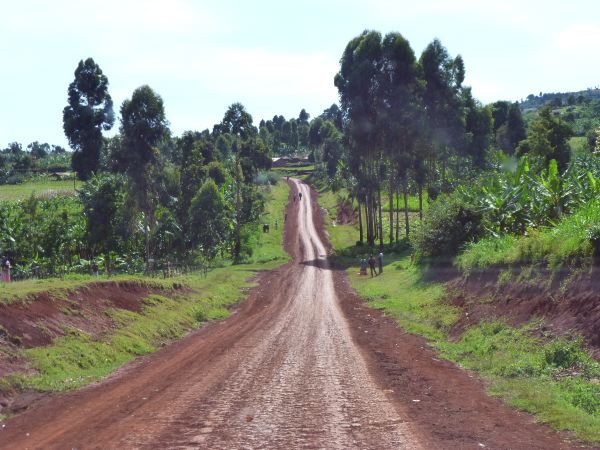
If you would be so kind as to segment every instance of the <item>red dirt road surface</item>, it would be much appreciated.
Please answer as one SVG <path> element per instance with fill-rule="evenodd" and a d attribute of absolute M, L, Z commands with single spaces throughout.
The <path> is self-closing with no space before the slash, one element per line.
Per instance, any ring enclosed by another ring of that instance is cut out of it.
<path fill-rule="evenodd" d="M 438 361 L 422 339 L 404 333 L 389 319 L 369 309 L 351 292 L 343 272 L 329 267 L 321 214 L 307 185 L 293 180 L 291 197 L 302 191 L 302 200 L 290 201 L 285 232 L 286 247 L 295 259 L 283 267 L 259 276 L 259 285 L 229 319 L 206 326 L 185 339 L 123 368 L 105 381 L 79 391 L 46 397 L 0 428 L 0 449 L 127 449 L 132 448 L 181 449 L 327 448 L 418 449 L 440 448 L 551 449 L 577 448 L 562 436 L 534 422 L 530 416 L 513 411 L 484 394 L 482 383 L 448 363 Z"/>

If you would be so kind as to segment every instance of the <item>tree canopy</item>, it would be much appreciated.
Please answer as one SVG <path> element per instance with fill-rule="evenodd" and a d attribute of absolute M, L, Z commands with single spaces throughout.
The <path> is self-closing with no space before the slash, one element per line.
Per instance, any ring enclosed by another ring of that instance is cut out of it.
<path fill-rule="evenodd" d="M 63 123 L 65 135 L 74 151 L 72 159 L 73 168 L 81 179 L 86 180 L 98 169 L 102 139 L 102 132 L 111 129 L 114 123 L 113 103 L 108 91 L 108 79 L 91 57 L 84 61 L 80 61 L 75 72 L 75 79 L 68 87 L 68 104 L 63 111 Z"/>

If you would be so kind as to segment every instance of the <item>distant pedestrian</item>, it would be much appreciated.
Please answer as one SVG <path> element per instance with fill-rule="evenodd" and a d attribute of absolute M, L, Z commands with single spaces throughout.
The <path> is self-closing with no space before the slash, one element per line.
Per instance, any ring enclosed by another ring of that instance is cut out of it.
<path fill-rule="evenodd" d="M 367 275 L 367 259 L 364 257 L 360 259 L 360 270 L 359 274 L 362 275 Z"/>
<path fill-rule="evenodd" d="M 3 256 L 1 261 L 0 264 L 0 282 L 9 283 L 11 282 L 10 271 L 11 265 L 9 259 L 5 256 Z"/>
<path fill-rule="evenodd" d="M 95 276 L 99 276 L 99 269 L 97 263 L 94 261 L 91 266 L 91 270 L 93 275 Z"/>
<path fill-rule="evenodd" d="M 284 217 L 284 222 L 288 221 L 287 220 L 287 212 L 285 212 Z"/>
<path fill-rule="evenodd" d="M 300 201 L 302 198 L 302 193 L 300 192 L 298 193 L 299 199 Z"/>
<path fill-rule="evenodd" d="M 380 251 L 377 257 L 378 266 L 379 270 L 379 274 L 382 274 L 383 270 L 383 255 L 382 251 Z"/>
<path fill-rule="evenodd" d="M 378 273 L 376 273 L 375 264 L 375 260 L 372 254 L 371 254 L 368 260 L 368 264 L 370 269 L 371 278 L 372 277 Z"/>

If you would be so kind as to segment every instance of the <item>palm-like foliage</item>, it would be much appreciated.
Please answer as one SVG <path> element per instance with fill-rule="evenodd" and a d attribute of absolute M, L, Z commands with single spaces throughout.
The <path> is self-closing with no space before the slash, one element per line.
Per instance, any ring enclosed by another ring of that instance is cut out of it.
<path fill-rule="evenodd" d="M 595 177 L 597 163 L 576 163 L 570 166 L 568 170 L 560 174 L 555 160 L 551 160 L 547 168 L 540 170 L 531 169 L 528 160 L 524 156 L 512 170 L 506 169 L 489 176 L 475 187 L 461 188 L 463 196 L 471 203 L 477 205 L 485 217 L 488 231 L 495 235 L 510 234 L 524 234 L 531 228 L 554 225 L 566 214 L 570 214 L 582 205 L 598 197 L 600 193 L 600 177 Z"/>

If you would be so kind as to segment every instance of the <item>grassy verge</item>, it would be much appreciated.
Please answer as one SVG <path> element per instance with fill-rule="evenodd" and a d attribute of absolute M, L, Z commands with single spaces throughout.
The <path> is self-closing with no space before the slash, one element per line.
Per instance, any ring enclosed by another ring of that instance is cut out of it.
<path fill-rule="evenodd" d="M 87 275 L 68 275 L 63 278 L 34 279 L 19 281 L 8 284 L 0 283 L 0 304 L 8 304 L 18 302 L 25 302 L 30 298 L 42 292 L 47 292 L 54 298 L 60 299 L 66 297 L 71 292 L 81 288 L 91 283 L 135 282 L 162 287 L 172 287 L 173 279 L 167 280 L 156 278 L 148 278 L 138 275 L 124 275 L 114 276 L 109 278 L 103 275 L 98 277 Z"/>
<path fill-rule="evenodd" d="M 500 321 L 484 322 L 468 329 L 457 342 L 449 339 L 448 332 L 461 313 L 460 309 L 444 302 L 444 288 L 442 284 L 423 281 L 423 269 L 413 266 L 408 255 L 388 257 L 382 276 L 374 278 L 358 276 L 358 266 L 349 267 L 348 273 L 354 289 L 374 308 L 381 309 L 397 320 L 400 326 L 410 332 L 425 336 L 444 358 L 456 362 L 461 366 L 479 372 L 489 383 L 490 393 L 501 397 L 511 405 L 535 414 L 539 420 L 547 423 L 559 430 L 570 430 L 578 438 L 593 442 L 600 442 L 600 364 L 584 351 L 580 340 L 557 339 L 543 335 L 542 322 L 533 322 L 521 328 L 514 328 Z"/>
<path fill-rule="evenodd" d="M 553 268 L 563 265 L 579 265 L 591 263 L 595 245 L 600 247 L 600 202 L 592 201 L 573 214 L 562 219 L 555 227 L 532 230 L 525 236 L 508 236 L 488 237 L 469 245 L 457 259 L 458 266 L 465 271 L 495 266 L 526 264 L 541 264 Z"/>
<path fill-rule="evenodd" d="M 275 260 L 287 261 L 289 257 L 283 248 L 282 243 L 283 223 L 288 196 L 288 185 L 284 180 L 280 180 L 276 185 L 271 187 L 268 196 L 268 200 L 265 205 L 265 212 L 261 217 L 260 223 L 253 232 L 250 244 L 253 250 L 250 260 L 255 263 L 262 263 Z M 270 227 L 269 233 L 263 233 L 261 225 L 267 223 Z"/>
<path fill-rule="evenodd" d="M 0 391 L 29 389 L 52 391 L 76 388 L 102 378 L 135 357 L 155 351 L 166 343 L 183 336 L 206 321 L 224 318 L 229 315 L 228 307 L 245 297 L 244 291 L 254 284 L 250 280 L 259 272 L 277 267 L 288 259 L 288 255 L 283 251 L 281 226 L 267 235 L 257 234 L 254 261 L 246 264 L 230 265 L 212 270 L 205 276 L 195 273 L 165 280 L 132 276 L 114 277 L 110 281 L 134 281 L 145 284 L 158 285 L 165 289 L 163 295 L 152 294 L 144 297 L 142 310 L 138 312 L 116 309 L 106 311 L 115 322 L 114 331 L 100 338 L 95 338 L 79 329 L 65 327 L 66 335 L 57 339 L 50 346 L 28 349 L 21 352 L 35 371 L 34 375 L 14 374 L 0 379 Z M 80 288 L 91 282 L 104 282 L 109 280 L 92 277 L 78 277 L 73 279 L 57 280 L 25 281 L 3 286 L 2 298 L 14 301 L 26 299 L 33 294 L 49 290 L 52 296 L 58 299 L 65 297 L 68 291 Z M 281 182 L 269 192 L 265 216 L 272 215 L 281 210 L 287 196 L 287 186 Z M 172 290 L 174 283 L 187 288 Z"/>
<path fill-rule="evenodd" d="M 33 194 L 37 196 L 42 196 L 57 193 L 61 194 L 74 195 L 76 188 L 80 187 L 81 183 L 80 181 L 67 180 L 54 180 L 48 179 L 46 180 L 37 180 L 14 185 L 4 185 L 0 186 L 0 201 L 11 201 L 22 200 L 28 198 Z"/>
<path fill-rule="evenodd" d="M 23 355 L 30 361 L 37 374 L 32 376 L 14 375 L 4 382 L 14 387 L 44 391 L 52 391 L 76 388 L 102 378 L 135 357 L 155 351 L 163 345 L 181 337 L 208 320 L 224 318 L 229 315 L 227 307 L 239 301 L 244 295 L 242 289 L 253 285 L 247 280 L 258 272 L 276 266 L 276 261 L 264 264 L 248 264 L 216 269 L 206 276 L 192 275 L 177 280 L 194 291 L 172 295 L 168 292 L 163 295 L 150 294 L 143 300 L 143 308 L 139 313 L 120 309 L 106 311 L 116 323 L 115 332 L 98 340 L 77 329 L 69 329 L 67 335 L 56 340 L 49 346 L 24 350 Z"/>
<path fill-rule="evenodd" d="M 370 307 L 384 310 L 386 314 L 396 319 L 401 327 L 409 332 L 425 336 L 442 357 L 475 371 L 488 381 L 490 394 L 499 396 L 511 405 L 535 414 L 538 419 L 557 429 L 571 431 L 577 438 L 591 442 L 600 442 L 600 364 L 585 352 L 580 340 L 557 339 L 544 334 L 542 322 L 533 322 L 521 328 L 512 327 L 500 321 L 484 322 L 470 328 L 457 341 L 449 338 L 449 332 L 463 311 L 445 301 L 444 284 L 426 281 L 424 268 L 413 265 L 409 253 L 397 254 L 387 252 L 383 276 L 372 278 L 358 275 L 358 258 L 338 257 L 339 262 L 346 265 L 351 284 L 360 296 L 366 299 Z M 357 236 L 356 230 L 329 226 L 328 230 L 337 255 L 350 255 Z M 324 193 L 319 200 L 324 207 L 331 206 L 331 193 Z M 497 246 L 485 254 L 492 255 L 499 251 Z M 511 241 L 502 245 L 511 246 Z"/>

